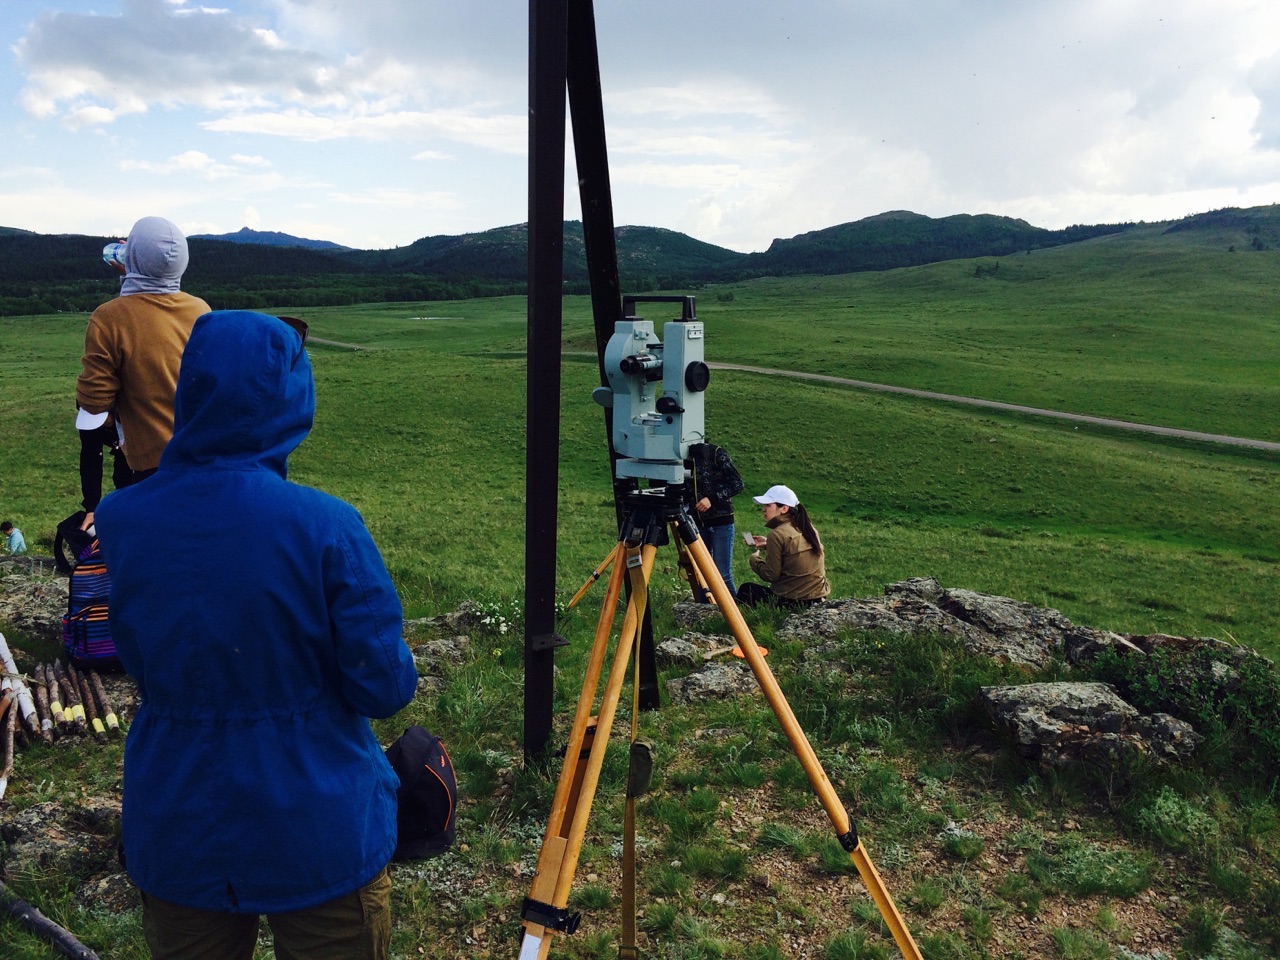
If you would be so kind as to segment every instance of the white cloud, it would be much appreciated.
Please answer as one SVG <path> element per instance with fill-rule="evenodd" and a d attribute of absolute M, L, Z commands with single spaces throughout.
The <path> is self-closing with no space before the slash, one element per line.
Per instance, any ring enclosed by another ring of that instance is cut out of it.
<path fill-rule="evenodd" d="M 281 112 L 237 113 L 200 124 L 206 130 L 225 133 L 251 133 L 282 137 L 312 142 L 355 138 L 372 140 L 442 138 L 511 154 L 524 155 L 527 143 L 527 133 L 523 118 L 512 116 L 483 117 L 456 110 L 437 111 L 432 113 L 404 111 L 371 115 L 324 115 L 308 111 L 290 110 Z"/>
<path fill-rule="evenodd" d="M 669 127 L 620 126 L 611 137 L 611 153 L 618 157 L 685 157 L 694 162 L 711 158 L 722 159 L 732 158 L 740 162 L 758 164 L 762 161 L 776 161 L 783 160 L 805 150 L 805 146 L 791 137 L 780 133 L 737 129 L 729 126 L 703 126 L 675 132 Z"/>
<path fill-rule="evenodd" d="M 76 130 L 86 127 L 94 127 L 104 125 L 112 122 L 120 115 L 118 111 L 99 106 L 85 106 L 73 110 L 67 113 L 64 119 L 64 123 L 69 129 Z"/>
<path fill-rule="evenodd" d="M 1219 204 L 1275 200 L 1280 173 L 1280 5 L 1241 0 L 1170 5 L 1166 0 L 1081 0 L 1067 5 L 1001 0 L 967 6 L 950 0 L 691 3 L 686 0 L 596 4 L 602 87 L 617 221 L 668 227 L 736 249 L 762 249 L 769 241 L 900 207 L 932 215 L 998 212 L 1045 226 L 1173 216 Z M 9 168 L 54 171 L 31 181 L 34 193 L 70 207 L 4 206 L 5 216 L 42 231 L 49 220 L 75 222 L 85 196 L 55 184 L 92 182 L 104 159 L 120 169 L 111 203 L 84 202 L 82 230 L 126 209 L 125 229 L 141 207 L 233 230 L 228 211 L 251 212 L 263 226 L 348 242 L 403 242 L 434 233 L 470 231 L 526 219 L 528 16 L 509 4 L 447 0 L 210 0 L 24 0 L 24 8 L 47 12 L 0 21 L 18 72 L 0 103 Z M 577 215 L 570 181 L 567 216 Z"/>
<path fill-rule="evenodd" d="M 285 46 L 283 42 L 274 30 L 266 29 L 256 28 L 252 31 L 262 42 L 266 47 L 272 50 L 283 50 Z"/>
<path fill-rule="evenodd" d="M 635 87 L 602 95 L 607 109 L 612 113 L 636 116 L 652 116 L 678 120 L 731 115 L 742 115 L 775 121 L 783 119 L 787 112 L 770 93 L 755 88 L 741 77 L 719 77 L 685 81 L 672 85 Z"/>
<path fill-rule="evenodd" d="M 328 196 L 331 201 L 342 204 L 393 209 L 398 208 L 407 208 L 438 211 L 455 211 L 465 208 L 464 199 L 446 191 L 418 191 L 403 189 L 379 187 L 356 192 L 335 191 Z"/>

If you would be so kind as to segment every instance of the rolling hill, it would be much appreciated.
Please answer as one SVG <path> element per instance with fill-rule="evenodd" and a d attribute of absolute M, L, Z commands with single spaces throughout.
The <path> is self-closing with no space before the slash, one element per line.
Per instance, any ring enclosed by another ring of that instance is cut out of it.
<path fill-rule="evenodd" d="M 427 236 L 403 247 L 380 250 L 351 250 L 332 243 L 246 229 L 217 237 L 193 236 L 191 266 L 183 282 L 218 307 L 309 306 L 452 299 L 523 293 L 527 268 L 528 224 L 516 224 L 458 236 Z M 743 254 L 661 228 L 629 225 L 615 230 L 622 286 L 637 293 L 659 289 L 697 289 L 708 283 L 729 282 L 768 276 L 830 275 L 891 269 L 956 259 L 1007 256 L 1014 253 L 1051 248 L 1132 230 L 1136 224 L 1106 224 L 1049 230 L 1015 219 L 990 215 L 959 215 L 935 219 L 907 211 L 892 211 L 774 242 L 764 252 Z M 76 235 L 47 235 L 0 227 L 0 316 L 89 310 L 116 293 L 117 282 L 100 262 L 100 247 L 113 238 Z M 1280 245 L 1280 205 L 1245 209 L 1229 208 L 1158 225 L 1163 234 L 1185 242 L 1247 252 Z M 588 292 L 582 223 L 565 222 L 565 292 Z"/>

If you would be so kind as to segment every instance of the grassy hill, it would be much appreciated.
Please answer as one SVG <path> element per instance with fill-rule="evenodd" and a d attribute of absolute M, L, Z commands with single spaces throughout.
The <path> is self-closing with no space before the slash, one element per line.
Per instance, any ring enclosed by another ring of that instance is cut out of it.
<path fill-rule="evenodd" d="M 215 306 L 260 307 L 283 301 L 305 306 L 463 298 L 524 292 L 527 270 L 528 225 L 518 224 L 467 235 L 425 237 L 405 247 L 373 251 L 326 249 L 326 243 L 249 230 L 216 238 L 191 238 L 192 264 L 183 282 Z M 622 283 L 632 290 L 699 286 L 708 282 L 768 275 L 845 273 L 1057 245 L 1100 233 L 1120 231 L 1123 225 L 1048 231 L 1002 217 L 951 217 L 938 220 L 899 211 L 786 241 L 778 241 L 764 254 L 744 255 L 659 228 L 626 225 L 615 230 Z M 115 277 L 99 263 L 96 253 L 109 238 L 33 235 L 18 231 L 0 231 L 0 316 L 89 309 L 115 292 Z M 582 223 L 566 222 L 564 240 L 566 293 L 588 293 Z"/>
<path fill-rule="evenodd" d="M 895 271 L 802 279 L 769 279 L 705 288 L 699 299 L 699 316 L 709 324 L 718 360 L 796 369 L 1041 407 L 1269 440 L 1280 440 L 1280 356 L 1272 291 L 1280 275 L 1279 250 L 1232 252 L 1220 236 L 1148 226 L 1072 245 L 1003 257 L 950 262 Z"/>
<path fill-rule="evenodd" d="M 752 485 L 792 480 L 827 515 L 838 591 L 862 595 L 903 577 L 939 571 L 948 582 L 1064 607 L 1068 615 L 1120 629 L 1212 634 L 1223 628 L 1240 641 L 1276 648 L 1280 616 L 1258 598 L 1277 588 L 1276 543 L 1280 543 L 1274 454 L 1126 436 L 756 375 L 716 372 L 708 395 L 710 431 L 741 460 Z M 821 373 L 1216 433 L 1280 440 L 1280 328 L 1267 306 L 1280 251 L 1229 253 L 1148 227 L 1053 250 L 839 277 L 766 279 L 707 287 L 698 299 L 710 360 Z M 282 304 L 310 320 L 315 337 L 372 347 L 356 354 L 314 346 L 321 405 L 316 433 L 294 461 L 300 476 L 358 500 L 399 568 L 409 604 L 424 610 L 493 587 L 493 569 L 519 580 L 525 313 L 522 297 L 457 302 L 319 308 Z M 14 461 L 30 465 L 30 477 L 5 476 L 1 500 L 38 542 L 77 501 L 69 410 L 84 317 L 64 316 L 2 320 L 4 413 Z M 594 567 L 591 545 L 609 537 L 610 515 L 593 507 L 607 495 L 599 411 L 588 399 L 595 374 L 588 300 L 566 299 L 566 381 L 563 411 L 565 507 L 569 570 Z M 447 503 L 478 525 L 473 555 L 423 558 L 416 531 L 429 515 L 417 500 L 426 451 Z M 1099 559 L 1098 541 L 1118 552 Z"/>
<path fill-rule="evenodd" d="M 957 215 L 937 220 L 907 211 L 894 211 L 784 240 L 775 240 L 766 252 L 748 255 L 742 263 L 733 265 L 740 275 L 839 274 L 914 265 L 981 256 L 1002 256 L 1016 252 L 1061 245 L 1127 229 L 1126 225 L 1104 225 L 1055 231 L 1034 227 L 1024 221 L 989 215 Z"/>
<path fill-rule="evenodd" d="M 840 641 L 854 674 L 806 677 L 801 646 L 775 635 L 776 617 L 750 620 L 840 795 L 850 799 L 869 851 L 928 958 L 1085 958 L 1274 956 L 1280 934 L 1280 817 L 1272 783 L 1241 779 L 1216 754 L 1186 769 L 1045 773 L 1020 761 L 969 708 L 975 686 L 1015 679 L 1061 679 L 1065 666 L 1027 677 L 968 660 L 944 641 L 856 635 Z M 1280 455 L 1142 436 L 763 375 L 715 371 L 708 394 L 708 430 L 731 451 L 752 493 L 781 481 L 799 490 L 823 536 L 836 596 L 868 596 L 913 575 L 1056 608 L 1078 623 L 1116 631 L 1222 637 L 1280 656 Z M 411 618 L 443 613 L 472 598 L 514 629 L 476 635 L 466 663 L 404 715 L 376 726 L 385 743 L 407 722 L 422 722 L 447 738 L 466 794 L 459 848 L 444 859 L 397 869 L 394 952 L 455 958 L 508 957 L 555 777 L 519 761 L 526 309 L 522 296 L 338 306 L 273 305 L 310 321 L 318 403 L 315 431 L 291 460 L 291 477 L 354 502 L 379 543 Z M 1280 440 L 1280 323 L 1270 305 L 1280 254 L 1246 222 L 1150 225 L 1061 247 L 851 275 L 760 278 L 709 285 L 698 291 L 709 360 L 813 371 L 1215 432 Z M 755 699 L 646 714 L 641 729 L 660 743 L 660 776 L 640 809 L 642 929 L 656 957 L 761 959 L 894 957 L 875 912 L 838 852 L 769 712 Z M 45 552 L 55 525 L 78 501 L 71 395 L 86 315 L 0 318 L 0 413 L 7 427 L 0 507 Z M 546 416 L 561 416 L 558 593 L 568 598 L 614 545 L 614 525 L 587 298 L 567 297 L 563 399 L 544 398 Z M 614 953 L 621 762 L 608 761 L 572 902 L 588 919 L 552 956 L 583 959 Z M 79 906 L 78 893 L 115 870 L 110 835 L 95 854 L 59 872 L 18 878 L 18 890 L 112 958 L 142 958 L 137 913 Z M 21 754 L 8 801 L 16 809 L 119 790 L 119 745 L 67 742 Z M 571 645 L 557 653 L 557 709 L 575 702 L 602 589 L 557 625 Z M 653 607 L 658 635 L 678 633 L 668 611 L 681 590 L 674 558 L 662 552 L 654 574 Z M 53 952 L 2 918 L 0 936 L 20 960 L 51 960 Z M 757 516 L 743 497 L 738 526 L 751 529 Z"/>

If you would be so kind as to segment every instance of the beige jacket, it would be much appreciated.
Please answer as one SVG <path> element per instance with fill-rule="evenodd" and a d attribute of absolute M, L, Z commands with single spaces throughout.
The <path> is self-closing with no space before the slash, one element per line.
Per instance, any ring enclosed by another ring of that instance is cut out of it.
<path fill-rule="evenodd" d="M 776 518 L 768 524 L 770 528 L 763 556 L 752 555 L 749 559 L 750 568 L 761 580 L 772 585 L 773 594 L 791 600 L 818 600 L 830 595 L 830 587 L 825 575 L 824 554 L 813 550 L 800 531 L 788 520 Z"/>
<path fill-rule="evenodd" d="M 118 297 L 100 306 L 91 316 L 86 334 L 82 370 L 77 380 L 77 404 L 91 414 L 114 410 L 124 432 L 123 450 L 130 468 L 136 472 L 157 467 L 163 450 L 173 432 L 173 408 L 181 357 L 195 320 L 211 309 L 204 300 L 182 292 L 161 294 L 144 293 Z"/>

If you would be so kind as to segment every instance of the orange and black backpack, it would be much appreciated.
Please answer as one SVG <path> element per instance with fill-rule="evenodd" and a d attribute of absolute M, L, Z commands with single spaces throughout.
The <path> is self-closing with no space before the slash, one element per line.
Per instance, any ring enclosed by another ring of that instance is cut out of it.
<path fill-rule="evenodd" d="M 458 791 L 454 768 L 442 741 L 422 726 L 409 726 L 386 750 L 387 757 L 400 779 L 397 820 L 398 840 L 393 859 L 399 861 L 427 858 L 444 853 L 454 842 L 456 830 Z"/>

